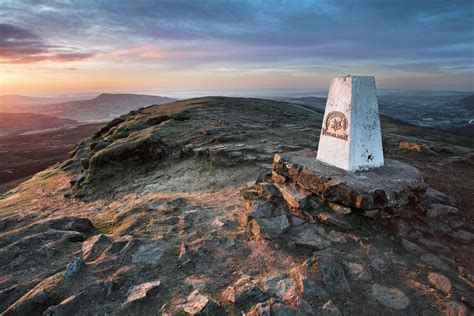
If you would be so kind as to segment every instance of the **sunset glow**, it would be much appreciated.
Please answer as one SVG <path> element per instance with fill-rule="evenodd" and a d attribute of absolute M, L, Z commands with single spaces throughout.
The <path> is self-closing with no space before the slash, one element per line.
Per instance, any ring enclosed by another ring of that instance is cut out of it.
<path fill-rule="evenodd" d="M 314 89 L 325 87 L 330 76 L 346 74 L 375 75 L 381 88 L 409 88 L 455 90 L 472 90 L 474 85 L 473 64 L 474 53 L 473 6 L 470 1 L 442 5 L 435 0 L 407 6 L 399 2 L 377 2 L 371 3 L 311 1 L 286 2 L 272 1 L 250 1 L 228 2 L 218 1 L 174 2 L 165 4 L 155 1 L 134 3 L 126 1 L 49 1 L 40 3 L 25 1 L 4 1 L 0 2 L 0 94 L 48 94 L 112 91 L 151 91 L 197 89 L 203 90 L 236 89 L 264 89 L 295 88 Z"/>

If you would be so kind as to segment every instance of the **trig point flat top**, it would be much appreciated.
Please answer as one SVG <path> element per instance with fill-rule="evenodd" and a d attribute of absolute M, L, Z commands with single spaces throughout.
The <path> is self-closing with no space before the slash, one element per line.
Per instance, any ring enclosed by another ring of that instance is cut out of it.
<path fill-rule="evenodd" d="M 379 113 L 376 92 L 375 78 L 371 76 L 346 76 L 332 78 L 323 120 L 317 156 L 320 161 L 348 171 L 358 171 L 383 166 L 384 162 Z"/>

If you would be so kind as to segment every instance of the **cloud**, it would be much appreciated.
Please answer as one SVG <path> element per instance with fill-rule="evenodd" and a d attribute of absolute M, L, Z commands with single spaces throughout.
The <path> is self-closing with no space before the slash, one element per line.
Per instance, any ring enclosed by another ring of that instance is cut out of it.
<path fill-rule="evenodd" d="M 18 64 L 35 63 L 44 61 L 59 62 L 67 62 L 88 59 L 94 56 L 94 53 L 88 53 L 74 52 L 70 49 L 66 47 L 61 47 L 49 45 L 40 37 L 29 30 L 21 27 L 10 24 L 0 24 L 0 63 L 7 64 Z"/>

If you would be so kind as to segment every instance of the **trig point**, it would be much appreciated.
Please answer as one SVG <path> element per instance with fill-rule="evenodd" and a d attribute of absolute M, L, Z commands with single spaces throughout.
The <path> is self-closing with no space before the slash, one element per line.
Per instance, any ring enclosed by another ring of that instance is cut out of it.
<path fill-rule="evenodd" d="M 346 76 L 344 77 L 336 77 L 331 80 L 321 133 L 317 155 L 318 160 L 345 170 L 352 171 L 366 170 L 384 165 L 381 134 L 380 122 L 376 92 L 375 78 L 371 76 Z"/>

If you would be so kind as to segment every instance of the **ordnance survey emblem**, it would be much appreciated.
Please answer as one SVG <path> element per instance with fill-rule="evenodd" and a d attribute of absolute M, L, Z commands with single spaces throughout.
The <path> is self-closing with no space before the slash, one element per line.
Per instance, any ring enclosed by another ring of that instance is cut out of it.
<path fill-rule="evenodd" d="M 323 134 L 326 135 L 331 136 L 342 139 L 347 140 L 348 136 L 346 132 L 348 123 L 347 119 L 343 113 L 338 111 L 333 111 L 328 114 L 325 121 L 325 126 L 323 130 Z"/>

